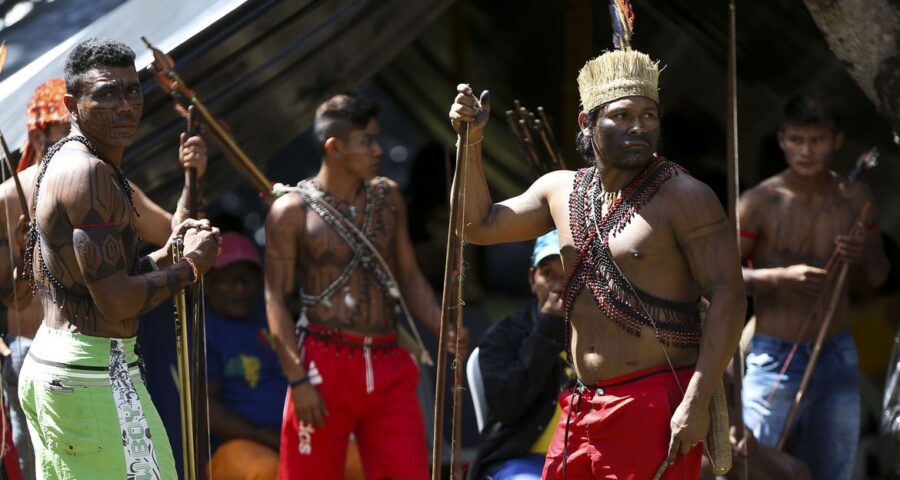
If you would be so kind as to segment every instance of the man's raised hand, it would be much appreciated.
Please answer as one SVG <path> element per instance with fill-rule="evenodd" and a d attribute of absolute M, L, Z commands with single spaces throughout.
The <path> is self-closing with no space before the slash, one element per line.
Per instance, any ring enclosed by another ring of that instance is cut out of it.
<path fill-rule="evenodd" d="M 207 166 L 207 149 L 206 144 L 202 137 L 196 135 L 189 137 L 184 133 L 180 134 L 179 157 L 179 161 L 184 169 L 193 168 L 196 170 L 197 178 L 202 178 L 205 173 Z"/>
<path fill-rule="evenodd" d="M 465 132 L 464 124 L 469 124 L 469 142 L 477 141 L 481 136 L 489 118 L 491 109 L 490 100 L 490 93 L 486 90 L 482 92 L 480 99 L 476 99 L 470 86 L 466 84 L 458 84 L 457 89 L 458 94 L 455 98 L 449 113 L 451 124 L 457 133 L 462 134 Z"/>

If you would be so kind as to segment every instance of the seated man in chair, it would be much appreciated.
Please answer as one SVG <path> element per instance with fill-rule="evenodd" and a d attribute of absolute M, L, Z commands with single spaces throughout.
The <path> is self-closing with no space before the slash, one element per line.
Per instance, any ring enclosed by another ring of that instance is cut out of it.
<path fill-rule="evenodd" d="M 559 419 L 558 396 L 567 379 L 567 366 L 563 358 L 566 337 L 562 297 L 565 275 L 559 253 L 559 236 L 555 230 L 537 239 L 529 272 L 529 282 L 536 299 L 515 313 L 497 322 L 483 335 L 479 348 L 479 360 L 488 411 L 478 451 L 469 471 L 469 480 L 523 478 L 540 479 L 546 453 Z"/>

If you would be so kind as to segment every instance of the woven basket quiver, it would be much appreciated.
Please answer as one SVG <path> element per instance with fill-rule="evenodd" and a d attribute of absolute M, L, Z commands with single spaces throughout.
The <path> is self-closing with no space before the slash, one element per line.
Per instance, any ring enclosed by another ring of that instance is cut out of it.
<path fill-rule="evenodd" d="M 716 475 L 724 475 L 729 472 L 732 467 L 732 453 L 729 434 L 729 423 L 728 410 L 724 388 L 721 379 L 710 401 L 710 423 L 706 441 L 706 451 L 712 472 Z"/>

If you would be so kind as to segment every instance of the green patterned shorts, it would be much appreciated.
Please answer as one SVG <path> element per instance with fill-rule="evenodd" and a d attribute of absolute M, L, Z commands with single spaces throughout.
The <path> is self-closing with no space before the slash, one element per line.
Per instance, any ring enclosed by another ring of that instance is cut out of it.
<path fill-rule="evenodd" d="M 118 339 L 88 336 L 51 329 L 41 326 L 20 374 L 19 393 L 34 447 L 38 479 L 72 479 L 111 480 L 176 479 L 174 459 L 164 427 L 147 391 L 138 369 L 134 338 Z"/>

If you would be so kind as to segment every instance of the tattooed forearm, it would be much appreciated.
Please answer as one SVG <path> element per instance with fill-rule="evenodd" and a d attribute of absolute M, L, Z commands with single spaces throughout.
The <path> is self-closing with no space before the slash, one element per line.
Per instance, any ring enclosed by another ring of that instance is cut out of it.
<path fill-rule="evenodd" d="M 145 313 L 151 310 L 176 293 L 192 281 L 192 270 L 183 262 L 179 262 L 174 265 L 163 270 L 143 275 L 139 277 L 145 286 L 145 290 L 144 299 L 139 309 L 134 315 L 137 316 Z"/>
<path fill-rule="evenodd" d="M 704 295 L 709 296 L 715 290 L 723 288 L 737 288 L 742 289 L 743 284 L 735 239 L 729 227 L 728 222 L 724 220 L 698 228 L 690 235 L 680 241 L 681 247 L 695 280 L 700 287 Z"/>
<path fill-rule="evenodd" d="M 137 269 L 139 274 L 144 274 L 160 270 L 155 260 L 149 255 L 142 257 L 138 260 Z"/>

